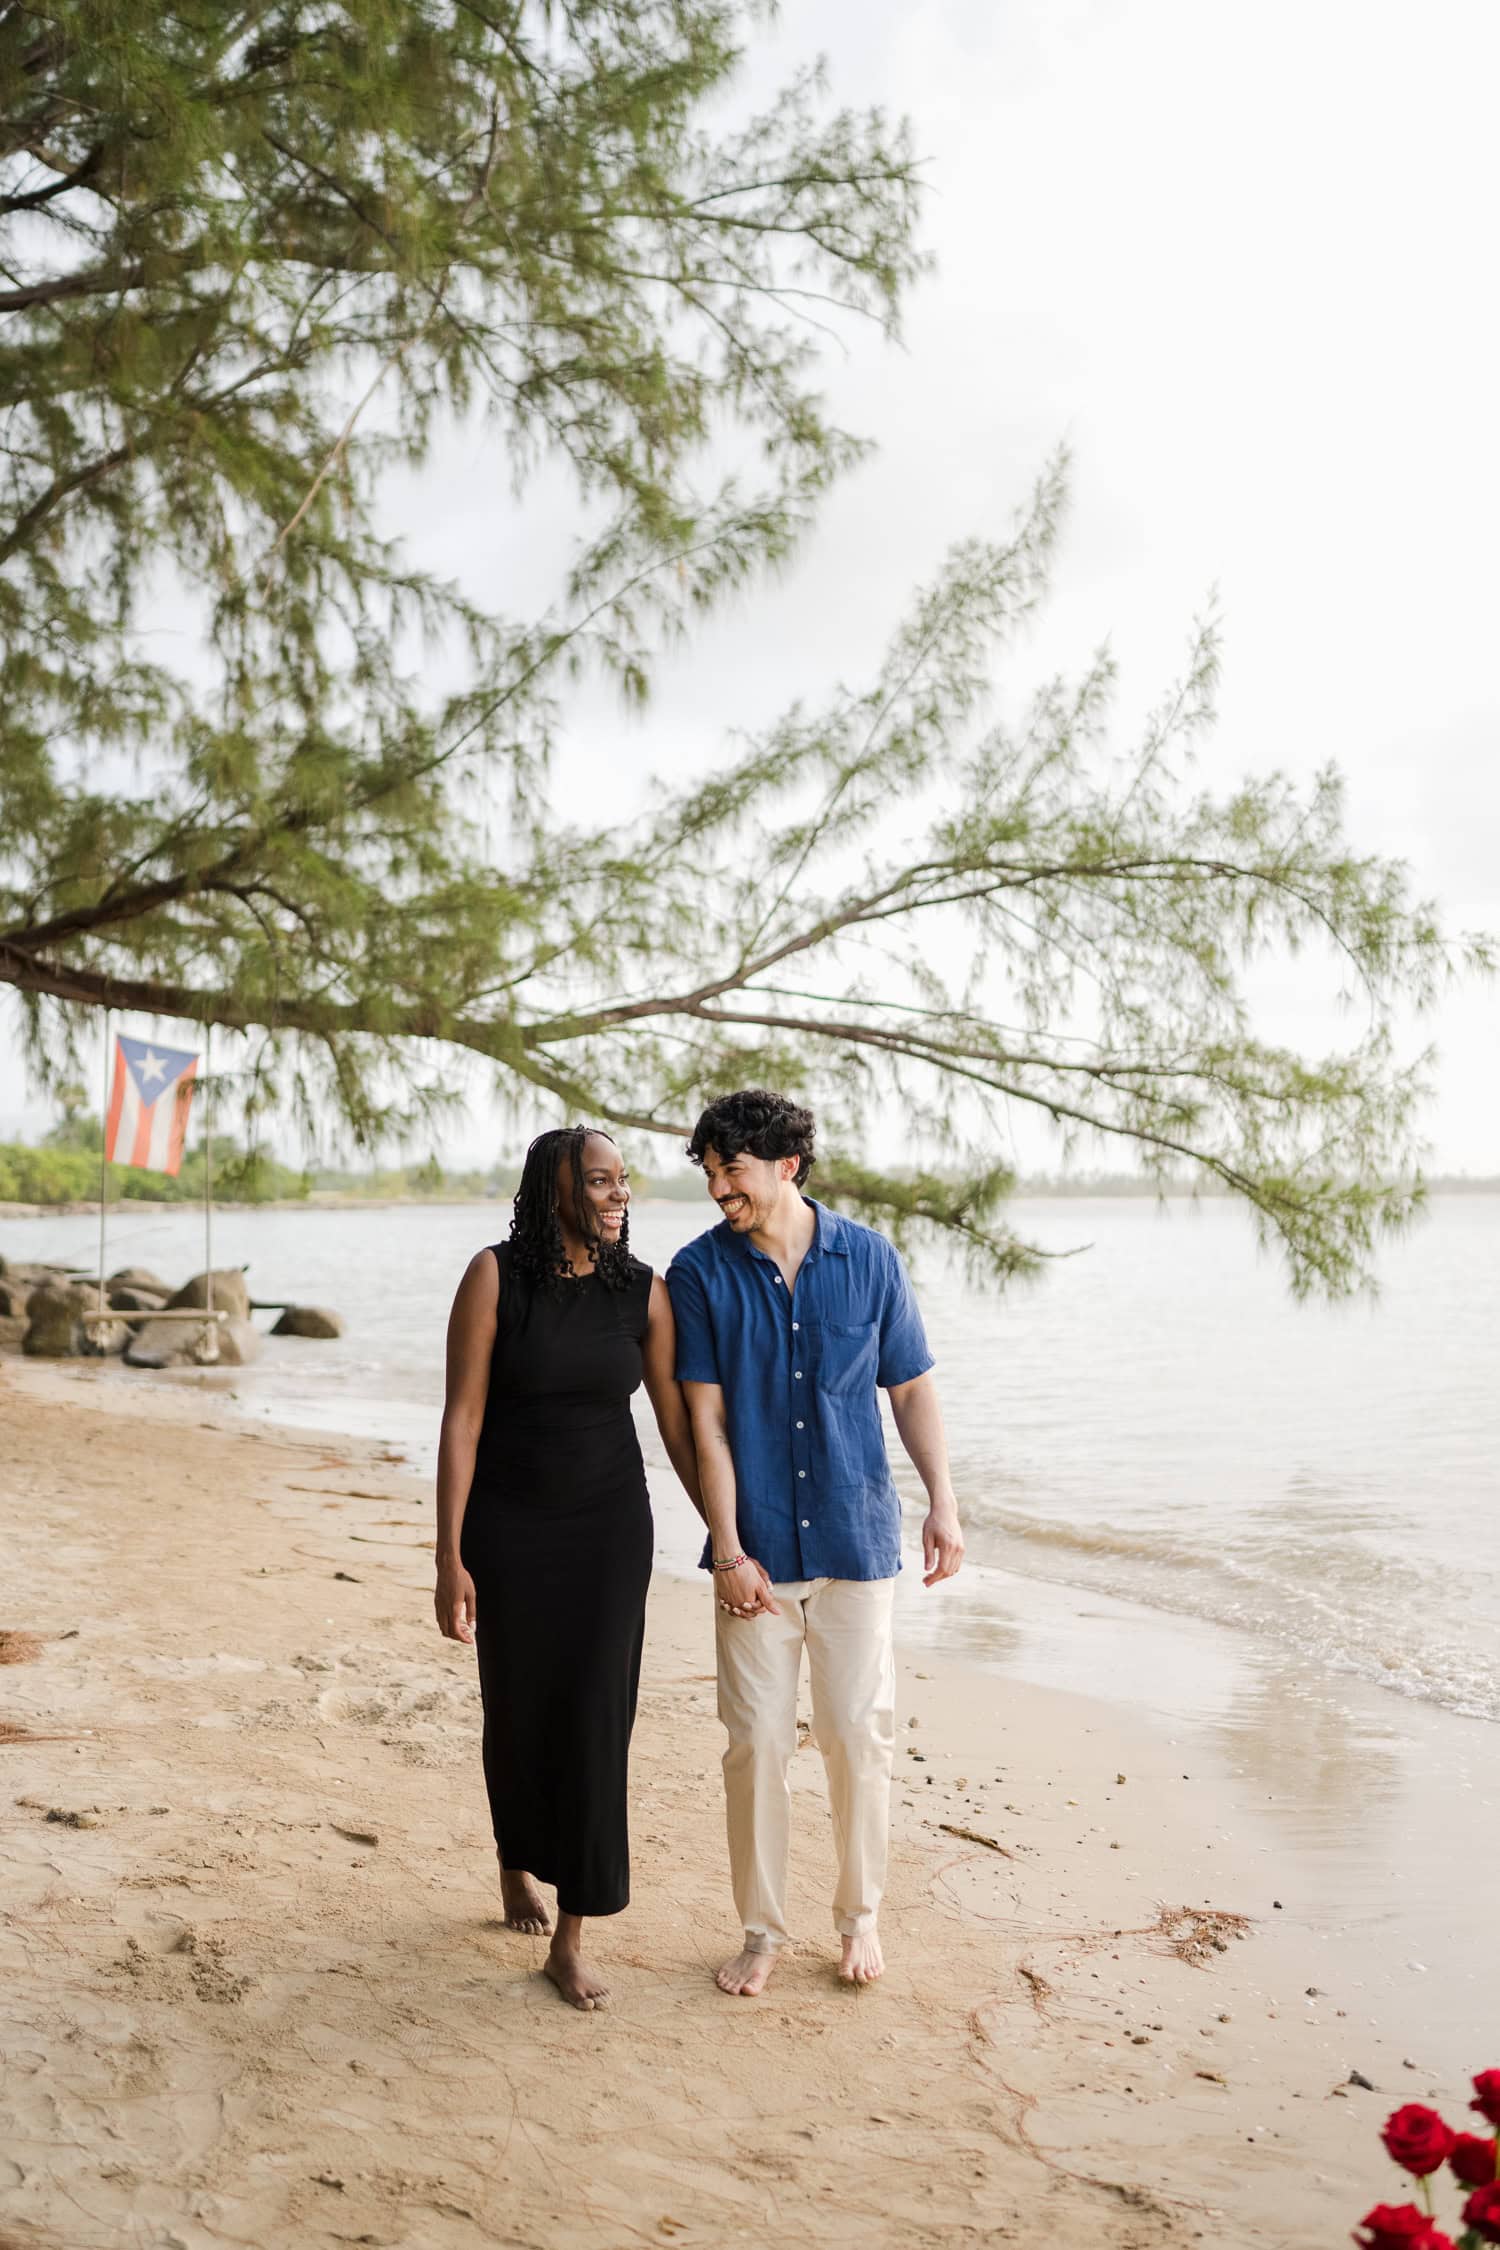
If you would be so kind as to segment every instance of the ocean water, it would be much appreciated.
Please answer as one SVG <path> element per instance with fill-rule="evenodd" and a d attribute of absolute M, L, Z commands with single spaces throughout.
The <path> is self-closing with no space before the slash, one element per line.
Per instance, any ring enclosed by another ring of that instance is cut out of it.
<path fill-rule="evenodd" d="M 1246 1221 L 1231 1205 L 1042 1199 L 1014 1207 L 1016 1224 L 1047 1249 L 1080 1251 L 1001 1296 L 971 1286 L 939 1251 L 918 1260 L 915 1274 L 934 1349 L 972 1559 L 995 1570 L 1232 1627 L 1327 1675 L 1347 1675 L 1481 1719 L 1500 1715 L 1500 1196 L 1438 1198 L 1418 1228 L 1384 1254 L 1379 1298 L 1335 1308 L 1293 1305 L 1275 1262 L 1257 1255 Z M 254 1368 L 207 1378 L 260 1418 L 388 1438 L 424 1467 L 434 1458 L 447 1307 L 467 1256 L 505 1231 L 508 1209 L 495 1205 L 219 1212 L 215 1222 L 215 1262 L 248 1265 L 254 1295 L 331 1304 L 347 1317 L 346 1337 L 328 1345 L 272 1339 Z M 201 1265 L 201 1220 L 191 1212 L 127 1206 L 112 1216 L 107 1263 L 155 1265 L 175 1278 Z M 0 1255 L 93 1261 L 97 1221 L 85 1216 L 0 1221 Z M 658 1267 L 712 1216 L 706 1205 L 646 1203 L 633 1214 L 634 1247 Z M 669 1553 L 687 1559 L 694 1522 L 664 1473 L 654 1480 Z M 915 1514 L 920 1490 L 894 1445 L 898 1481 Z"/>

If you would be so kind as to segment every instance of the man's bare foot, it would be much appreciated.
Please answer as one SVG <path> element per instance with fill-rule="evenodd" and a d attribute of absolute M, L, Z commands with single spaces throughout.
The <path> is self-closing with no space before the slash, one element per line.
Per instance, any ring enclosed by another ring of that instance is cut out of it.
<path fill-rule="evenodd" d="M 722 1966 L 717 1973 L 716 1982 L 721 1990 L 737 1996 L 756 1996 L 763 1990 L 774 1968 L 776 1957 L 774 1949 L 750 1950 L 746 1949 Z"/>
<path fill-rule="evenodd" d="M 873 1982 L 882 1975 L 885 1966 L 878 1936 L 873 1930 L 861 1934 L 843 1936 L 841 1957 L 838 1973 L 840 1979 L 856 1986 Z"/>
<path fill-rule="evenodd" d="M 537 1887 L 529 1873 L 505 1869 L 502 1864 L 501 1879 L 505 1927 L 529 1935 L 547 1935 L 551 1927 L 545 1904 Z"/>
<path fill-rule="evenodd" d="M 598 1973 L 585 1963 L 578 1952 L 570 1948 L 560 1950 L 555 1939 L 544 1965 L 544 1972 L 564 1999 L 577 2008 L 588 2011 L 603 2005 L 609 1998 L 608 1988 Z"/>

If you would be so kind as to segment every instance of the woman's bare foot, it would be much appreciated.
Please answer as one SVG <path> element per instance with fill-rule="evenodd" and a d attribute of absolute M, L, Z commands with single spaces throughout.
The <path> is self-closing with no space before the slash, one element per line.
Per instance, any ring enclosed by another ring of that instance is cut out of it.
<path fill-rule="evenodd" d="M 505 1927 L 529 1935 L 547 1935 L 551 1927 L 545 1904 L 530 1873 L 505 1869 L 503 1862 L 500 1868 Z"/>
<path fill-rule="evenodd" d="M 838 1971 L 839 1978 L 856 1986 L 873 1982 L 883 1974 L 885 1964 L 877 1934 L 873 1929 L 867 1932 L 842 1938 L 841 1960 Z"/>
<path fill-rule="evenodd" d="M 750 1950 L 745 1949 L 717 1971 L 716 1982 L 721 1990 L 737 1996 L 756 1996 L 763 1990 L 774 1968 L 776 1957 L 775 1949 Z"/>
<path fill-rule="evenodd" d="M 544 1972 L 564 1999 L 581 2010 L 594 2010 L 608 2001 L 609 1992 L 598 1972 L 592 1969 L 573 1946 L 561 1947 L 555 1938 L 544 1965 Z"/>

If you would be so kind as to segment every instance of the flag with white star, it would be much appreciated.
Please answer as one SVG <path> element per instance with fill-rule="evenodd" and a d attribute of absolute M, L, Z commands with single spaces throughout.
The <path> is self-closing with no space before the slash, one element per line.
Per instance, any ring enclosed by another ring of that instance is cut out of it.
<path fill-rule="evenodd" d="M 105 1152 L 107 1159 L 120 1164 L 178 1174 L 198 1063 L 198 1054 L 117 1035 L 114 1077 L 106 1125 Z"/>

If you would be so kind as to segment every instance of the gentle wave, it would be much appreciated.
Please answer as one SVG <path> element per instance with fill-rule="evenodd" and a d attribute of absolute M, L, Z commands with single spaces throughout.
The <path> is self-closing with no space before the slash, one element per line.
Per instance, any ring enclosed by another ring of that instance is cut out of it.
<path fill-rule="evenodd" d="M 1008 1509 L 970 1510 L 970 1548 L 976 1559 L 1026 1577 L 1065 1584 L 1260 1635 L 1325 1668 L 1365 1679 L 1404 1696 L 1434 1702 L 1468 1717 L 1500 1722 L 1500 1682 L 1493 1640 L 1485 1643 L 1444 1615 L 1444 1572 L 1425 1569 L 1410 1558 L 1375 1554 L 1302 1556 L 1298 1575 L 1273 1575 L 1251 1556 L 1186 1544 L 1165 1532 L 1057 1523 Z"/>

